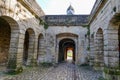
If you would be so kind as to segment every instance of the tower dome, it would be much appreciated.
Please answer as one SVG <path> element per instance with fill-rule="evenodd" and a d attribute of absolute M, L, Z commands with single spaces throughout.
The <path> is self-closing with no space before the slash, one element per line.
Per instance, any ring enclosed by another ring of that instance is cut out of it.
<path fill-rule="evenodd" d="M 70 5 L 67 10 L 66 13 L 67 11 L 67 15 L 73 15 L 74 13 L 74 8 Z"/>

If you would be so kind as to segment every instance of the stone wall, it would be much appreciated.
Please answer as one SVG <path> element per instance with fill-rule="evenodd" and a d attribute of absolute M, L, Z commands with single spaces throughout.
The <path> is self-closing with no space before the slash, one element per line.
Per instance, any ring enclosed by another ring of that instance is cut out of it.
<path fill-rule="evenodd" d="M 64 26 L 49 26 L 49 27 L 46 31 L 46 35 L 45 37 L 47 44 L 46 46 L 47 52 L 46 54 L 50 56 L 49 57 L 51 61 L 54 60 L 54 62 L 58 62 L 58 57 L 59 41 L 66 38 L 69 38 L 75 41 L 76 45 L 76 63 L 82 64 L 86 62 L 86 59 L 87 53 L 85 49 L 84 51 L 85 47 L 84 49 L 85 43 L 84 45 L 85 41 L 85 34 L 87 33 L 87 29 L 81 26 L 68 26 L 70 27 Z M 72 34 L 76 35 L 79 37 L 77 38 L 76 38 L 70 34 Z M 61 33 L 61 36 L 57 37 L 57 35 L 60 35 Z"/>
<path fill-rule="evenodd" d="M 92 17 L 90 23 L 90 27 L 91 35 L 94 35 L 94 39 L 98 38 L 96 37 L 98 32 L 98 28 L 99 29 L 101 28 L 103 32 L 103 45 L 104 43 L 103 49 L 104 53 L 103 51 L 104 57 L 103 56 L 104 60 L 104 68 L 106 68 L 107 66 L 108 70 L 111 70 L 111 68 L 115 68 L 115 72 L 117 67 L 117 70 L 120 64 L 119 63 L 119 48 L 118 50 L 119 46 L 118 47 L 119 43 L 118 38 L 118 33 L 119 23 L 120 21 L 116 21 L 114 24 L 113 21 L 117 19 L 115 19 L 116 14 L 120 15 L 118 14 L 119 12 L 119 4 L 120 6 L 119 2 L 120 2 L 119 0 L 106 0 L 105 4 L 101 4 L 103 5 L 100 7 L 97 8 L 99 9 L 96 9 L 97 12 L 91 15 L 95 17 Z M 109 76 L 104 76 L 105 78 L 110 79 L 114 79 L 114 76 L 108 77 Z M 97 54 L 96 53 L 92 51 L 91 50 L 91 54 L 93 52 L 93 54 Z M 95 46 L 99 48 L 101 47 L 99 46 Z M 117 77 L 115 80 L 119 80 Z M 100 42 L 99 44 L 101 44 Z"/>
<path fill-rule="evenodd" d="M 20 2 L 24 0 L 22 0 L 18 1 L 20 0 L 0 0 L 0 18 L 1 18 L 6 21 L 9 25 L 11 29 L 11 33 L 9 34 L 11 34 L 10 43 L 9 48 L 7 47 L 9 46 L 5 46 L 9 49 L 7 51 L 9 50 L 8 63 L 8 69 L 9 69 L 13 68 L 17 63 L 17 67 L 20 67 L 23 63 L 24 46 L 25 36 L 26 38 L 25 34 L 28 29 L 31 29 L 32 30 L 34 35 L 33 35 L 29 37 L 33 39 L 28 39 L 30 40 L 28 41 L 32 43 L 29 43 L 29 49 L 28 50 L 30 56 L 33 56 L 32 59 L 33 57 L 32 61 L 33 59 L 37 59 L 37 52 L 38 42 L 38 38 L 39 34 L 44 34 L 44 30 L 43 25 L 40 25 L 39 22 L 40 22 L 38 17 L 40 17 L 44 15 L 44 13 L 41 9 L 36 2 L 32 2 L 35 4 L 33 5 L 34 7 L 35 8 L 30 7 L 29 2 L 25 1 L 26 2 Z M 36 10 L 33 9 L 39 9 L 39 16 L 38 13 L 35 13 Z M 1 34 L 4 34 L 4 31 L 0 31 Z M 9 42 L 10 41 L 6 41 L 5 40 L 6 44 L 9 44 L 9 43 L 6 42 Z M 15 65 L 12 65 L 13 61 Z M 3 38 L 0 38 L 0 42 L 2 39 Z M 31 32 L 28 34 L 31 35 Z M 0 25 L 2 25 L 1 22 Z M 31 60 L 31 57 L 29 59 Z M 35 7 L 34 5 L 36 5 Z M 2 30 L 1 28 L 0 30 Z M 29 62 L 31 62 L 30 60 Z"/>
<path fill-rule="evenodd" d="M 90 15 L 46 15 L 45 18 L 45 20 L 49 26 L 78 26 L 87 25 L 88 23 L 89 18 L 88 20 L 89 16 Z"/>
<path fill-rule="evenodd" d="M 38 44 L 38 63 L 47 62 L 49 60 L 46 60 L 45 56 L 46 58 L 46 40 L 44 39 L 44 35 L 40 34 L 39 37 L 38 41 L 39 39 Z"/>
<path fill-rule="evenodd" d="M 96 68 L 96 62 L 101 64 L 97 65 L 97 66 L 106 68 L 107 66 L 108 70 L 110 70 L 114 68 L 114 70 L 118 71 L 118 67 L 120 66 L 119 61 L 120 60 L 119 47 L 120 42 L 118 38 L 119 31 L 118 31 L 120 23 L 120 20 L 117 21 L 117 23 L 113 23 L 116 18 L 116 16 L 120 16 L 120 1 L 118 0 L 103 0 L 96 2 L 95 6 L 92 11 L 91 14 L 91 18 L 89 22 L 90 28 L 90 36 L 88 36 L 89 34 L 88 32 L 89 30 L 85 27 L 88 21 L 87 16 L 81 16 L 75 15 L 71 16 L 61 15 L 58 16 L 54 15 L 49 16 L 48 14 L 45 18 L 47 24 L 48 22 L 48 29 L 44 29 L 43 25 L 39 24 L 40 23 L 40 19 L 39 18 L 44 15 L 44 13 L 35 1 L 36 0 L 32 0 L 30 3 L 29 0 L 0 0 L 0 56 L 5 56 L 1 58 L 0 59 L 0 63 L 8 63 L 8 70 L 14 69 L 23 65 L 25 51 L 27 51 L 27 55 L 25 56 L 28 56 L 26 62 L 27 65 L 33 65 L 30 63 L 34 61 L 43 62 L 52 62 L 57 63 L 58 61 L 59 47 L 59 42 L 63 39 L 67 38 L 71 39 L 75 42 L 76 62 L 76 63 L 81 64 L 87 63 L 87 59 L 90 59 L 90 63 L 94 65 Z M 105 78 L 108 78 L 108 79 L 112 78 L 114 79 L 113 75 L 109 78 L 105 76 Z M 102 33 L 100 32 L 99 34 L 99 29 L 101 29 Z M 91 36 L 90 40 L 90 44 L 89 42 L 89 38 Z M 7 54 L 3 55 L 3 52 Z M 3 58 L 7 56 L 7 59 Z M 25 43 L 27 44 L 29 45 L 25 45 Z M 27 46 L 26 48 L 24 47 Z"/>
<path fill-rule="evenodd" d="M 15 61 L 15 66 L 17 63 L 17 67 L 23 66 L 22 65 L 23 63 L 28 65 L 30 65 L 31 60 L 38 60 L 38 62 L 42 62 L 46 61 L 51 62 L 57 62 L 57 58 L 59 58 L 56 56 L 58 52 L 57 51 L 58 46 L 57 39 L 56 35 L 63 33 L 71 33 L 79 36 L 78 37 L 77 39 L 74 39 L 74 37 L 72 37 L 76 43 L 76 59 L 77 59 L 76 63 L 80 63 L 81 64 L 85 62 L 86 62 L 86 58 L 87 54 L 86 50 L 84 46 L 87 46 L 83 43 L 86 43 L 84 39 L 85 39 L 85 34 L 87 34 L 87 29 L 82 27 L 82 23 L 84 23 L 86 24 L 88 20 L 87 18 L 88 16 L 79 16 L 79 17 L 75 15 L 76 16 L 69 17 L 75 24 L 73 27 L 72 24 L 68 23 L 66 23 L 71 25 L 67 26 L 59 26 L 54 25 L 50 26 L 49 24 L 49 27 L 46 31 L 43 26 L 39 24 L 40 22 L 39 18 L 44 15 L 44 13 L 35 1 L 33 0 L 30 2 L 27 0 L 5 0 L 6 1 L 2 0 L 0 2 L 0 18 L 4 19 L 9 25 L 11 29 L 10 47 L 8 48 L 9 50 L 8 67 L 14 67 L 10 65 Z M 43 38 L 39 38 L 39 35 L 43 34 Z M 24 63 L 24 59 L 27 58 L 26 62 Z M 64 14 L 63 19 L 66 19 L 65 16 Z M 67 38 L 67 36 L 63 36 L 63 38 Z M 49 18 L 51 19 L 47 21 L 53 20 L 53 19 Z M 35 4 L 31 4 L 31 2 L 33 3 Z M 74 22 L 78 21 L 77 23 L 76 23 Z M 79 25 L 78 23 L 79 21 L 80 23 Z M 29 57 L 25 57 L 25 55 L 27 56 Z M 3 34 L 4 32 L 0 33 Z M 83 22 L 80 21 L 84 20 L 83 21 Z M 25 39 L 28 38 L 30 39 Z M 24 45 L 27 44 L 29 45 Z M 54 17 L 53 15 L 52 17 Z M 85 19 L 83 18 L 85 17 Z M 58 24 L 59 25 L 59 21 Z M 26 35 L 27 33 L 28 35 Z M 29 37 L 27 36 L 29 35 Z M 81 18 L 83 19 L 80 19 Z M 75 18 L 75 21 L 74 20 Z M 78 25 L 80 26 L 77 26 Z M 26 42 L 27 41 L 29 42 Z"/>

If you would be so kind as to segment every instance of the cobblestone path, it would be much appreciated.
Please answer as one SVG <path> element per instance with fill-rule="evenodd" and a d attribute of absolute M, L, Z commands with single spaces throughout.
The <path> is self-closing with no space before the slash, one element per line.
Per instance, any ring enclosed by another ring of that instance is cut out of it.
<path fill-rule="evenodd" d="M 61 64 L 53 70 L 46 75 L 46 76 L 39 80 L 98 80 L 99 77 L 103 75 L 99 72 L 97 72 L 93 70 L 88 67 L 77 67 L 76 65 L 69 63 L 65 63 Z"/>
<path fill-rule="evenodd" d="M 57 67 L 47 68 L 40 68 L 42 69 L 38 68 L 34 68 L 24 72 L 21 74 L 14 76 L 10 76 L 3 79 L 0 79 L 1 80 L 98 80 L 98 78 L 102 76 L 101 72 L 94 71 L 94 70 L 90 68 L 85 66 L 86 67 L 79 67 L 73 64 L 69 63 L 63 63 L 59 64 Z"/>

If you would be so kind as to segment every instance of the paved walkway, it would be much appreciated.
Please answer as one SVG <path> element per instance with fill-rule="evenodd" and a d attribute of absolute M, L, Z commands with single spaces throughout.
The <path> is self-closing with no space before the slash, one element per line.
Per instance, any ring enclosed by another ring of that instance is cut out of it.
<path fill-rule="evenodd" d="M 27 71 L 23 72 L 23 73 L 16 76 L 10 76 L 5 79 L 2 80 L 98 80 L 99 77 L 102 76 L 101 72 L 99 72 L 95 71 L 88 67 L 79 67 L 73 64 L 69 63 L 61 63 L 63 64 L 59 64 L 57 67 L 53 68 L 54 67 L 50 68 L 43 68 L 39 69 L 41 68 L 36 68 L 30 69 Z"/>
<path fill-rule="evenodd" d="M 69 63 L 65 63 L 61 64 L 56 68 L 47 74 L 46 76 L 39 80 L 98 80 L 98 79 L 101 75 L 101 73 L 99 72 L 97 72 L 93 70 L 88 67 L 77 67 L 76 65 Z"/>

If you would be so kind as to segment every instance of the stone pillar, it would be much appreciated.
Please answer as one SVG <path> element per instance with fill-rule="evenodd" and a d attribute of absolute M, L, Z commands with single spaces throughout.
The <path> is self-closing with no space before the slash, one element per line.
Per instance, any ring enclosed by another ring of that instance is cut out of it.
<path fill-rule="evenodd" d="M 94 38 L 92 34 L 90 41 L 90 56 L 89 61 L 90 59 L 89 65 L 92 66 L 94 65 L 94 47 L 95 49 L 94 44 Z"/>
<path fill-rule="evenodd" d="M 34 49 L 33 58 L 33 62 L 32 60 L 33 64 L 32 62 L 33 66 L 36 66 L 37 64 L 38 51 L 38 36 L 35 36 L 34 45 Z"/>
<path fill-rule="evenodd" d="M 103 34 L 102 29 L 99 29 L 97 33 L 96 32 L 95 43 L 95 61 L 94 66 L 95 70 L 102 70 L 104 65 L 104 61 L 103 63 L 104 59 L 104 55 L 103 50 L 104 50 L 104 46 L 103 39 L 104 41 L 103 36 Z"/>
<path fill-rule="evenodd" d="M 25 34 L 24 33 L 20 33 L 19 35 L 18 46 L 17 59 L 17 67 L 21 67 L 23 63 L 23 57 L 24 51 L 23 53 L 24 48 L 23 50 L 24 46 L 23 48 L 24 44 L 24 40 Z"/>
<path fill-rule="evenodd" d="M 41 34 L 40 33 L 38 40 L 38 63 L 46 62 L 45 61 L 46 56 L 45 47 L 46 47 L 45 43 L 45 39 L 43 35 Z"/>
<path fill-rule="evenodd" d="M 105 66 L 103 71 L 104 77 L 105 78 L 109 80 L 111 79 L 114 80 L 120 80 L 120 71 L 119 67 L 120 69 L 119 64 L 119 54 L 120 56 L 119 52 L 119 48 L 118 44 L 119 46 L 118 37 L 118 30 L 116 29 L 107 29 L 109 30 L 105 30 L 105 34 L 103 35 L 105 35 L 104 39 L 105 37 L 104 46 L 104 58 Z"/>
<path fill-rule="evenodd" d="M 11 39 L 10 43 L 9 56 L 8 60 L 7 71 L 10 72 L 15 70 L 17 66 L 17 57 L 18 51 L 19 37 L 19 30 L 11 30 Z M 14 26 L 13 24 L 12 29 Z"/>
<path fill-rule="evenodd" d="M 59 55 L 58 57 L 59 53 L 59 42 L 61 41 L 56 38 L 57 39 L 56 42 L 56 50 L 55 48 L 56 53 L 55 58 L 56 56 L 56 63 L 58 63 L 58 61 Z"/>
<path fill-rule="evenodd" d="M 74 39 L 75 43 L 75 54 L 74 52 L 75 56 L 75 64 L 79 64 L 78 57 L 79 52 L 78 49 L 79 51 L 78 46 L 79 48 L 78 44 L 79 44 L 78 38 L 76 38 Z"/>

